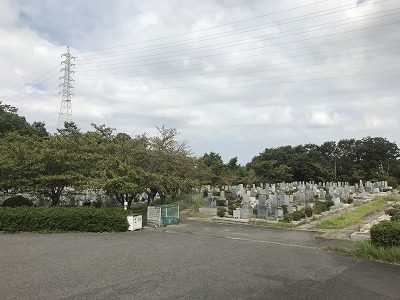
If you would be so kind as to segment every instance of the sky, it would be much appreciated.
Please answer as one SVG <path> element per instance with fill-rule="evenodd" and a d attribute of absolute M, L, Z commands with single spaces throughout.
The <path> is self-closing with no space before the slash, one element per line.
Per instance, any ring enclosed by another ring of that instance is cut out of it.
<path fill-rule="evenodd" d="M 145 1 L 73 0 L 68 1 L 48 0 L 0 0 L 0 102 L 15 106 L 28 122 L 44 121 L 49 132 L 56 132 L 62 98 L 63 59 L 68 47 L 73 59 L 73 95 L 71 99 L 72 119 L 82 131 L 92 130 L 91 123 L 102 124 L 133 136 L 145 133 L 151 136 L 157 134 L 157 127 L 176 128 L 179 133 L 178 140 L 186 140 L 197 157 L 212 152 L 219 153 L 226 163 L 235 156 L 243 166 L 265 149 L 288 145 L 321 144 L 327 141 L 368 137 L 383 137 L 400 146 L 400 0 L 149 0 Z"/>

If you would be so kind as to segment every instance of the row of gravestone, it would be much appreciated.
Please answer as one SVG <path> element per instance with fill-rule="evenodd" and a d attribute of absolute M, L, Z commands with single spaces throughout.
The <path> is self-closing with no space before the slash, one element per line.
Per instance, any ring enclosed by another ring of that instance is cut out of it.
<path fill-rule="evenodd" d="M 335 209 L 343 207 L 343 202 L 347 202 L 350 197 L 359 196 L 364 196 L 371 193 L 377 193 L 381 190 L 389 189 L 386 181 L 374 182 L 366 181 L 365 188 L 361 180 L 360 183 L 351 186 L 346 182 L 341 182 L 335 183 L 329 182 L 325 183 L 303 182 L 271 184 L 262 184 L 257 187 L 253 184 L 251 188 L 245 188 L 243 184 L 236 186 L 224 186 L 221 190 L 220 188 L 214 189 L 210 186 L 204 187 L 209 191 L 207 207 L 217 208 L 216 198 L 212 196 L 212 192 L 220 193 L 219 199 L 225 199 L 225 191 L 231 191 L 233 199 L 242 197 L 242 207 L 233 212 L 233 218 L 249 219 L 253 214 L 253 208 L 257 208 L 257 213 L 258 217 L 283 217 L 282 205 L 286 205 L 290 211 L 298 209 L 306 205 L 314 205 L 308 202 L 316 199 L 324 201 L 328 194 L 333 201 Z"/>

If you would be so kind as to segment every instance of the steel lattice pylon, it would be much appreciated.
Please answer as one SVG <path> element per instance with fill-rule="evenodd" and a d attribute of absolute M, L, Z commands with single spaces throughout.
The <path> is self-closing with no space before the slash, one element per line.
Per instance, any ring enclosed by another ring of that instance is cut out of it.
<path fill-rule="evenodd" d="M 65 66 L 60 70 L 65 74 L 59 78 L 64 81 L 58 86 L 62 87 L 62 91 L 58 92 L 63 95 L 62 96 L 61 104 L 58 121 L 57 128 L 60 129 L 64 127 L 64 122 L 72 122 L 72 114 L 71 97 L 73 96 L 72 89 L 74 88 L 71 83 L 74 81 L 71 76 L 75 72 L 71 69 L 76 65 L 71 62 L 76 59 L 71 55 L 68 47 L 66 52 L 60 56 L 66 58 L 60 63 Z"/>

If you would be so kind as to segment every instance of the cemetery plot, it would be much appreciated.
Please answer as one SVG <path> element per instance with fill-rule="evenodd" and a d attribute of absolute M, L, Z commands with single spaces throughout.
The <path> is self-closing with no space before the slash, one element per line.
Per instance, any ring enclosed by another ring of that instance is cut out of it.
<path fill-rule="evenodd" d="M 316 216 L 326 215 L 367 202 L 373 196 L 380 193 L 383 190 L 391 190 L 386 181 L 373 182 L 367 181 L 364 185 L 362 181 L 352 186 L 347 182 L 321 182 L 317 183 L 313 182 L 299 182 L 271 184 L 264 184 L 248 186 L 241 184 L 234 186 L 225 186 L 218 188 L 214 188 L 210 186 L 203 187 L 207 191 L 208 199 L 207 206 L 199 210 L 202 212 L 207 212 L 216 215 L 220 218 L 236 220 L 248 220 L 253 219 L 264 220 L 274 222 L 283 222 L 297 224 L 311 219 Z"/>

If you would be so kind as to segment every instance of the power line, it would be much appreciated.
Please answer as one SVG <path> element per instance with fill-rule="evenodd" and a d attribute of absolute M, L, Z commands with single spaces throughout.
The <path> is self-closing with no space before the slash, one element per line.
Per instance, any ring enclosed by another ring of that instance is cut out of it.
<path fill-rule="evenodd" d="M 130 44 L 100 49 L 87 51 L 82 51 L 81 53 L 97 52 L 103 50 L 112 49 L 130 46 L 138 44 L 166 39 L 179 36 L 183 36 L 189 34 L 191 34 L 213 29 L 227 26 L 244 22 L 261 18 L 295 10 L 330 1 L 331 0 L 323 0 L 317 2 L 288 9 L 276 12 L 266 14 L 259 16 L 254 17 L 241 20 L 223 24 L 215 26 L 197 30 L 179 34 L 171 35 L 170 36 L 153 39 L 141 42 L 132 43 Z M 387 0 L 382 0 L 385 1 L 389 1 Z"/>
<path fill-rule="evenodd" d="M 325 65 L 329 64 L 359 60 L 364 60 L 369 58 L 373 58 L 380 57 L 388 55 L 399 54 L 400 50 L 396 51 L 398 52 L 384 54 L 372 55 L 354 58 L 343 60 L 338 60 L 321 63 L 310 64 L 301 66 L 292 66 L 281 68 L 274 68 L 273 71 L 279 71 L 289 69 L 293 69 L 308 66 L 308 67 Z M 282 63 L 265 65 L 243 69 L 239 69 L 240 73 L 232 74 L 228 74 L 224 76 L 235 75 L 243 76 L 241 75 L 260 73 L 270 71 L 264 69 L 260 71 L 251 71 L 243 72 L 246 70 L 258 69 L 263 68 L 270 66 L 275 67 L 284 64 L 292 64 L 302 62 L 306 62 L 314 60 L 314 58 L 309 59 Z M 223 74 L 229 72 L 236 72 L 239 70 L 233 70 L 221 71 L 213 73 L 214 77 L 207 73 L 200 74 L 196 74 L 185 76 L 185 80 L 192 78 L 196 78 L 202 75 L 208 75 L 207 78 L 208 79 L 219 77 Z M 362 54 L 368 52 L 383 50 L 388 49 L 385 47 L 371 50 L 367 50 L 356 52 L 341 54 L 332 56 L 324 57 L 324 59 L 337 57 L 357 54 Z M 121 82 L 117 84 L 107 84 L 107 86 L 115 86 L 126 85 L 128 82 Z M 135 81 L 129 81 L 129 84 L 135 84 Z M 182 82 L 182 79 L 171 80 L 173 81 L 178 81 Z M 182 76 L 175 76 L 174 78 L 179 78 Z M 170 84 L 172 81 L 166 78 Z M 140 83 L 144 84 L 142 80 Z M 85 85 L 78 85 L 83 87 Z M 160 78 L 156 79 L 160 80 Z"/>
<path fill-rule="evenodd" d="M 110 57 L 120 56 L 157 50 L 179 46 L 189 44 L 191 44 L 194 39 L 197 42 L 201 42 L 213 39 L 220 38 L 225 38 L 225 37 L 240 33 L 240 34 L 258 30 L 263 28 L 258 28 L 244 31 L 242 30 L 257 27 L 270 25 L 282 25 L 305 20 L 330 14 L 344 11 L 351 10 L 348 8 L 317 15 L 313 15 L 317 13 L 325 12 L 345 7 L 354 6 L 352 5 L 345 5 L 333 8 L 325 10 L 319 12 L 315 12 L 303 15 L 285 19 L 285 21 L 275 21 L 271 22 L 238 29 L 216 34 L 209 35 L 207 39 L 198 40 L 198 37 L 181 40 L 185 43 L 172 42 L 161 44 L 155 46 L 161 46 L 168 45 L 164 47 L 146 46 L 148 47 L 135 48 L 134 51 L 132 50 L 115 51 L 110 53 L 101 54 L 85 55 L 77 58 L 79 59 L 84 58 L 84 62 L 87 63 L 88 60 L 98 60 L 94 63 L 98 62 L 99 55 L 102 59 L 103 56 L 108 61 L 110 61 Z M 363 6 L 375 4 L 388 0 L 382 0 L 377 2 L 369 2 Z M 376 13 L 368 14 L 371 15 L 378 14 L 383 12 L 378 12 Z M 308 16 L 310 17 L 299 19 L 299 18 L 303 16 Z M 357 9 L 360 7 L 353 7 L 350 9 Z M 236 32 L 232 34 L 225 34 L 233 32 Z M 144 50 L 142 51 L 135 51 L 137 50 Z"/>
<path fill-rule="evenodd" d="M 324 56 L 323 58 L 325 59 L 340 56 L 344 56 L 363 53 L 390 49 L 388 48 L 398 47 L 398 45 L 392 45 L 374 49 L 366 50 L 362 50 L 357 52 L 353 52 L 341 54 L 337 54 L 332 56 Z M 197 76 L 202 75 L 209 75 L 211 72 L 206 72 L 191 74 L 194 71 L 190 70 L 186 70 L 182 71 L 173 71 L 161 73 L 157 72 L 157 79 L 166 79 L 159 75 L 182 73 L 189 73 L 189 75 L 185 75 L 185 78 Z M 334 50 L 324 51 L 324 53 L 318 52 L 313 52 L 305 54 L 290 56 L 285 56 L 286 59 L 290 59 L 305 56 L 324 54 L 328 52 L 337 52 L 337 49 L 332 49 Z M 286 62 L 275 64 L 260 65 L 252 68 L 263 68 L 269 66 L 275 66 L 283 64 L 303 62 L 314 60 L 314 58 L 309 58 L 309 59 Z M 83 78 L 92 81 L 95 77 L 98 81 L 98 79 L 105 78 L 109 78 L 109 76 L 100 75 L 98 76 L 82 76 L 78 78 L 82 79 L 80 81 L 81 83 Z M 261 63 L 265 60 L 261 60 L 257 61 L 252 61 L 251 63 L 247 62 L 242 62 L 229 65 L 234 66 L 248 65 L 256 63 Z M 346 48 L 340 50 L 348 50 L 362 47 L 371 46 L 376 46 L 376 43 L 372 44 L 369 44 Z M 212 74 L 217 74 L 235 71 L 244 69 L 232 69 L 234 70 L 216 71 L 212 72 Z M 166 78 L 173 78 L 180 77 L 183 75 L 179 75 L 175 76 L 167 76 Z M 276 52 L 265 53 L 261 56 L 265 57 L 266 54 L 277 53 L 279 51 L 274 51 Z M 386 42 L 395 42 L 400 40 L 390 40 Z M 117 78 L 115 74 L 112 74 L 113 78 Z M 122 77 L 126 77 L 126 73 L 121 73 L 125 75 Z M 141 78 L 144 76 L 140 73 Z M 269 60 L 269 62 L 274 61 L 274 60 Z M 386 55 L 390 55 L 390 53 Z M 276 60 L 280 59 L 275 59 Z"/>
<path fill-rule="evenodd" d="M 13 94 L 13 95 L 9 97 L 4 101 L 9 101 L 18 97 L 25 94 L 31 90 L 33 90 L 35 89 L 35 85 L 43 85 L 46 81 L 55 77 L 59 74 L 59 71 L 55 73 L 53 72 L 52 74 L 42 81 L 38 82 L 33 82 L 28 85 L 28 89 L 26 85 L 22 87 L 10 94 L 10 95 Z M 48 84 L 45 86 L 47 87 L 50 85 Z M 58 80 L 57 78 L 56 83 Z M 18 93 L 16 92 L 19 91 Z"/>
<path fill-rule="evenodd" d="M 243 86 L 236 85 L 236 84 L 245 82 L 258 80 L 271 79 L 294 76 L 311 75 L 332 72 L 336 72 L 353 70 L 363 68 L 368 68 L 380 66 L 391 66 L 394 64 L 400 63 L 400 61 L 395 61 L 397 62 L 392 62 L 367 66 L 356 67 L 348 68 L 326 71 L 286 75 L 273 77 L 254 79 L 255 78 L 240 81 L 226 82 L 228 84 L 234 84 L 235 86 L 224 87 L 208 88 L 212 90 L 217 89 L 227 89 L 243 87 L 273 84 L 287 83 L 294 82 L 298 82 L 299 80 L 293 81 L 288 81 L 268 83 L 254 84 L 247 85 Z M 176 87 L 168 88 L 170 89 L 174 89 L 173 93 L 180 92 L 196 92 L 209 89 L 196 89 L 202 85 L 197 84 L 193 85 Z M 397 69 L 395 70 L 388 70 L 377 72 L 364 73 L 349 75 L 344 75 L 328 77 L 327 78 L 339 78 L 351 76 L 359 76 L 377 74 L 388 72 L 395 72 L 400 71 Z M 119 91 L 118 94 L 147 94 L 147 92 L 136 92 L 136 90 L 132 90 L 128 91 Z M 157 92 L 163 89 L 159 89 L 156 92 L 152 91 L 151 94 L 165 94 L 169 92 Z M 325 78 L 314 78 L 312 79 L 303 79 L 299 81 L 312 80 L 323 79 L 327 79 Z M 81 95 L 92 95 L 95 93 L 84 93 L 84 91 Z M 194 88 L 189 91 L 183 89 Z M 101 94 L 104 95 L 108 95 L 102 91 Z M 211 86 L 209 84 L 202 86 Z"/>
<path fill-rule="evenodd" d="M 8 98 L 12 95 L 23 89 L 28 85 L 32 85 L 44 82 L 48 79 L 46 79 L 43 81 L 39 82 L 37 82 L 37 80 L 43 77 L 51 72 L 55 69 L 57 68 L 58 70 L 58 66 L 59 65 L 55 66 L 48 71 L 28 83 L 24 83 L 29 79 L 34 76 L 38 74 L 49 66 L 54 64 L 55 62 L 55 60 L 44 67 L 34 73 L 25 79 L 22 87 L 18 88 L 21 84 L 16 85 L 15 88 L 17 89 L 12 92 L 2 96 L 1 98 Z M 14 96 L 10 97 L 13 98 Z"/>
<path fill-rule="evenodd" d="M 396 22 L 394 22 L 371 26 L 358 29 L 350 30 L 337 33 L 329 34 L 316 37 L 307 38 L 274 44 L 270 44 L 251 48 L 247 49 L 241 49 L 233 51 L 234 53 L 247 51 L 249 50 L 253 50 L 267 48 L 275 46 L 280 46 L 290 44 L 297 42 L 300 42 L 324 38 L 330 36 L 334 36 L 352 32 L 363 31 L 361 30 L 376 28 L 390 25 L 399 24 L 400 20 Z M 186 58 L 182 59 L 172 60 L 165 62 L 158 62 L 142 64 L 130 65 L 124 64 L 124 67 L 119 67 L 97 68 L 78 70 L 79 73 L 90 72 L 102 70 L 107 70 L 123 68 L 128 68 L 153 65 L 169 63 L 178 62 L 184 61 L 188 59 Z M 223 52 L 201 56 L 195 57 L 190 58 L 195 59 L 224 55 L 232 53 L 232 51 L 228 52 Z M 151 61 L 156 59 L 141 60 L 144 61 Z M 170 56 L 168 57 L 161 57 L 164 58 L 170 58 L 176 56 Z M 112 65 L 122 65 L 120 64 L 109 64 Z M 230 47 L 224 47 L 227 48 L 232 48 Z M 186 53 L 189 54 L 194 54 L 192 53 Z"/>

